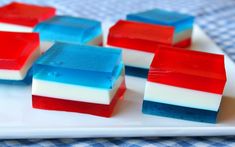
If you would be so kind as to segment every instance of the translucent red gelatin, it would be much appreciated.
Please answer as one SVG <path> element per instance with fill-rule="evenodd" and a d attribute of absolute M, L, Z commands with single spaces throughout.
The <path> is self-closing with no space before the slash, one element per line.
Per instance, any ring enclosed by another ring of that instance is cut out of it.
<path fill-rule="evenodd" d="M 190 47 L 190 46 L 192 43 L 192 39 L 190 38 L 185 40 L 184 40 L 177 43 L 172 46 L 177 47 L 183 48 Z"/>
<path fill-rule="evenodd" d="M 55 8 L 50 7 L 46 7 L 33 5 L 15 2 L 13 2 L 9 4 L 2 7 L 0 7 L 0 22 L 8 23 L 33 27 L 40 22 L 48 19 L 54 16 L 56 11 Z"/>
<path fill-rule="evenodd" d="M 54 98 L 32 95 L 32 102 L 33 108 L 35 108 L 49 110 L 65 111 L 72 112 L 84 113 L 94 115 L 105 117 L 111 117 L 112 114 L 115 106 L 119 99 L 120 100 L 122 98 L 125 92 L 126 88 L 125 81 L 123 81 L 113 98 L 110 104 L 108 105 L 103 104 L 99 104 L 83 102 L 68 100 Z"/>
<path fill-rule="evenodd" d="M 174 34 L 174 27 L 168 26 L 156 25 L 143 23 L 139 22 L 119 20 L 112 28 L 111 26 L 108 37 L 108 42 L 107 40 L 108 45 L 116 46 L 121 47 L 132 49 L 140 50 L 148 52 L 154 52 L 159 44 L 170 45 L 172 45 Z"/>
<path fill-rule="evenodd" d="M 222 55 L 207 53 L 189 50 L 183 50 L 180 48 L 171 47 L 163 46 L 159 46 L 155 53 L 155 56 L 151 64 L 150 70 L 148 76 L 148 81 L 150 81 L 170 85 L 185 88 L 197 90 L 214 93 L 218 94 L 222 94 L 226 81 L 226 74 L 224 62 L 224 56 Z"/>
<path fill-rule="evenodd" d="M 0 30 L 0 69 L 14 69 L 16 70 L 21 69 L 21 68 L 24 64 L 29 56 L 39 47 L 39 37 L 38 33 L 25 33 L 5 32 L 1 32 Z"/>

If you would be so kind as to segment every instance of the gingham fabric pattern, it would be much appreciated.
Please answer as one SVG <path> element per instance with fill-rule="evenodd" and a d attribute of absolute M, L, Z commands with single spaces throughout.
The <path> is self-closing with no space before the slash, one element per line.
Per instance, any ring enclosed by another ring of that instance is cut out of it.
<path fill-rule="evenodd" d="M 65 147 L 63 146 L 74 147 L 120 147 L 118 146 L 125 147 L 164 147 L 198 147 L 234 147 L 235 145 L 235 137 L 228 136 L 226 137 L 163 137 L 159 138 L 155 137 L 141 138 L 97 138 L 71 139 L 39 139 L 17 140 L 0 140 L 1 143 L 0 146 L 8 147 L 17 146 L 15 147 L 21 146 L 42 147 L 53 147 L 60 146 Z"/>
<path fill-rule="evenodd" d="M 125 19 L 126 14 L 153 8 L 161 8 L 169 10 L 174 10 L 191 14 L 197 17 L 196 21 L 204 30 L 221 48 L 235 63 L 235 0 L 174 0 L 176 1 L 168 0 L 98 0 L 18 0 L 20 1 L 35 4 L 56 6 L 59 14 L 86 17 L 96 19 L 103 21 L 116 21 L 119 19 Z M 32 146 L 95 146 L 99 147 L 108 146 L 106 147 L 115 146 L 125 146 L 129 147 L 148 146 L 148 147 L 155 146 L 235 146 L 235 136 L 230 136 L 226 137 L 180 137 L 156 138 L 158 137 L 150 138 L 109 138 L 89 139 L 62 139 L 42 140 L 38 139 L 24 140 L 0 140 L 0 146 L 23 146 L 27 145 Z M 1 0 L 0 5 L 9 3 L 12 0 Z"/>

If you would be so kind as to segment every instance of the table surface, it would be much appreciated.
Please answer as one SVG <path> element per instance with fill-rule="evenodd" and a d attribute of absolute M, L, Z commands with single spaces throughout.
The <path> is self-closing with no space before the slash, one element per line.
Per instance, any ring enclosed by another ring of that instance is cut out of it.
<path fill-rule="evenodd" d="M 196 16 L 196 23 L 200 25 L 209 36 L 225 51 L 235 63 L 235 0 L 180 0 L 175 1 L 169 0 L 150 0 L 146 1 L 140 0 L 100 0 L 68 0 L 64 1 L 58 0 L 18 0 L 24 2 L 43 5 L 50 5 L 56 7 L 58 11 L 58 14 L 78 16 L 96 19 L 103 21 L 113 22 L 119 19 L 125 19 L 126 14 L 153 8 L 161 8 L 171 10 L 175 10 L 192 14 L 192 15 Z M 109 138 L 67 139 L 41 139 L 19 140 L 0 140 L 0 146 L 21 146 L 25 145 L 34 146 L 96 146 L 177 146 L 235 146 L 235 136 L 229 136 L 225 137 L 170 137 L 160 138 L 156 137 L 146 138 Z M 2 5 L 10 2 L 13 0 L 1 0 L 0 5 Z"/>

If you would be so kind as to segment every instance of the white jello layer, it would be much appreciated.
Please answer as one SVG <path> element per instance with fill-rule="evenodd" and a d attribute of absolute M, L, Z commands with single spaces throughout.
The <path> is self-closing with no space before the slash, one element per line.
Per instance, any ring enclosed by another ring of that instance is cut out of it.
<path fill-rule="evenodd" d="M 32 90 L 32 94 L 42 96 L 55 98 L 62 99 L 78 101 L 102 104 L 110 104 L 111 101 L 124 79 L 124 71 L 123 74 L 119 76 L 119 77 L 114 85 L 112 89 L 104 89 L 92 87 L 77 85 L 62 83 L 50 81 L 41 80 L 33 78 Z"/>
<path fill-rule="evenodd" d="M 7 23 L 0 23 L 0 31 L 4 31 L 17 32 L 32 32 L 33 31 L 33 27 L 31 27 L 20 25 L 13 24 Z"/>
<path fill-rule="evenodd" d="M 188 107 L 192 108 L 196 108 L 200 109 L 207 110 L 217 111 L 219 108 L 222 96 L 223 95 L 200 91 L 183 88 L 161 84 L 155 83 L 148 81 L 147 80 L 145 89 L 144 100 L 146 100 L 156 102 L 175 105 Z"/>
<path fill-rule="evenodd" d="M 41 41 L 40 45 L 41 51 L 42 52 L 44 52 L 48 50 L 54 43 L 55 42 L 47 41 Z M 95 38 L 87 43 L 89 45 L 99 45 L 103 43 L 103 35 L 99 35 L 99 36 Z"/>
<path fill-rule="evenodd" d="M 177 43 L 185 40 L 191 38 L 192 34 L 192 29 L 188 29 L 188 30 L 178 33 L 177 33 L 174 35 L 173 44 L 176 44 Z"/>
<path fill-rule="evenodd" d="M 38 47 L 27 59 L 25 63 L 21 69 L 17 70 L 1 69 L 0 70 L 0 79 L 7 80 L 23 80 L 25 77 L 28 71 L 31 67 L 34 62 L 40 55 L 40 50 Z"/>
<path fill-rule="evenodd" d="M 154 53 L 147 52 L 135 50 L 124 48 L 119 48 L 123 50 L 122 51 L 123 61 L 125 65 L 135 67 L 149 69 L 149 68 L 154 56 Z M 109 47 L 114 48 L 118 48 L 118 47 L 107 45 Z"/>

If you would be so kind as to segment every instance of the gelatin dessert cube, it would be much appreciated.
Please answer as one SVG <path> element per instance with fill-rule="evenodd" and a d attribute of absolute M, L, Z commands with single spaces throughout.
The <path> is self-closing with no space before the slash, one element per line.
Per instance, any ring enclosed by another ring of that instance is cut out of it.
<path fill-rule="evenodd" d="M 28 4 L 16 2 L 12 2 L 12 3 L 0 7 L 0 30 L 9 31 L 28 32 L 32 32 L 33 27 L 40 22 L 44 21 L 54 16 L 56 11 L 55 8 L 43 6 L 40 6 Z"/>
<path fill-rule="evenodd" d="M 34 71 L 32 88 L 33 102 L 33 107 L 42 109 L 55 110 L 78 112 L 104 116 L 110 116 L 116 102 L 123 94 L 125 90 L 125 77 L 124 66 L 122 62 L 121 50 L 100 47 L 80 45 L 61 43 L 56 43 L 40 57 L 34 65 Z M 91 108 L 89 107 L 100 108 L 100 111 L 94 109 L 90 110 L 84 110 Z M 53 106 L 46 104 L 48 103 L 54 103 Z M 58 89 L 64 89 L 59 92 Z M 68 104 L 66 107 L 62 104 Z"/>
<path fill-rule="evenodd" d="M 143 113 L 177 118 L 196 121 L 204 122 L 215 123 L 219 109 L 220 104 L 222 97 L 223 92 L 226 81 L 226 75 L 224 63 L 224 56 L 222 55 L 201 52 L 189 50 L 183 50 L 178 48 L 166 46 L 159 46 L 155 53 L 155 56 L 153 60 L 149 71 L 148 78 L 146 84 L 143 104 L 142 109 Z"/>
<path fill-rule="evenodd" d="M 188 30 L 192 30 L 194 21 L 194 17 L 190 15 L 177 12 L 163 10 L 161 9 L 156 9 L 158 8 L 150 10 L 129 14 L 127 16 L 127 20 L 142 22 L 153 24 L 170 26 L 174 26 L 175 28 L 175 33 L 184 32 L 182 31 Z"/>
<path fill-rule="evenodd" d="M 25 80 L 26 79 L 30 79 L 27 74 L 29 71 L 34 61 L 40 56 L 39 43 L 39 35 L 36 33 L 27 33 L 5 32 L 1 32 L 0 30 L 0 46 L 1 44 L 0 53 L 1 51 L 0 58 L 0 81 L 1 83 L 8 82 L 21 82 Z"/>
<path fill-rule="evenodd" d="M 122 81 L 122 82 L 120 86 L 117 91 L 113 97 L 111 102 L 109 103 L 111 104 L 105 104 L 93 103 L 76 101 L 72 100 L 60 99 L 48 97 L 41 96 L 35 95 L 32 96 L 32 102 L 33 108 L 39 109 L 50 110 L 62 111 L 73 112 L 84 113 L 98 116 L 107 117 L 111 117 L 115 107 L 118 101 L 122 99 L 126 89 L 125 81 Z M 93 98 L 96 99 L 96 97 Z"/>
<path fill-rule="evenodd" d="M 36 32 L 40 33 L 40 39 L 42 43 L 41 44 L 42 51 L 46 51 L 54 42 L 62 42 L 66 43 L 83 44 L 98 45 L 102 45 L 103 40 L 102 39 L 102 33 L 101 24 L 99 21 L 83 18 L 74 17 L 68 16 L 56 16 L 46 21 L 40 23 L 35 27 L 33 31 Z"/>
<path fill-rule="evenodd" d="M 123 49 L 123 58 L 126 69 L 126 74 L 146 78 L 152 60 L 154 56 L 154 52 L 159 44 L 171 45 L 175 44 L 173 42 L 177 40 L 178 41 L 182 39 L 182 36 L 178 35 L 174 35 L 174 27 L 157 25 L 135 22 L 120 20 L 111 28 L 109 33 L 107 42 L 108 46 L 115 47 L 119 47 Z M 181 41 L 180 44 L 185 43 L 185 41 Z"/>
<path fill-rule="evenodd" d="M 127 20 L 132 21 L 147 23 L 151 24 L 167 26 L 171 26 L 175 28 L 174 31 L 174 35 L 178 35 L 179 36 L 178 38 L 185 40 L 178 43 L 174 45 L 176 46 L 179 47 L 189 47 L 191 44 L 191 40 L 192 32 L 193 28 L 194 18 L 193 16 L 181 13 L 170 11 L 163 10 L 159 9 L 151 9 L 153 10 L 149 10 L 141 12 L 131 14 L 127 15 Z"/>
<path fill-rule="evenodd" d="M 55 43 L 51 48 L 40 57 L 34 65 L 34 72 L 35 70 L 34 78 L 47 80 L 48 81 L 52 81 L 56 80 L 58 82 L 88 86 L 93 86 L 103 88 L 109 88 L 113 86 L 115 81 L 117 80 L 120 75 L 123 65 L 122 61 L 121 50 L 116 49 L 91 46 L 74 44 L 60 43 Z M 35 74 L 41 72 L 43 74 Z M 51 78 L 55 76 L 57 78 Z"/>

